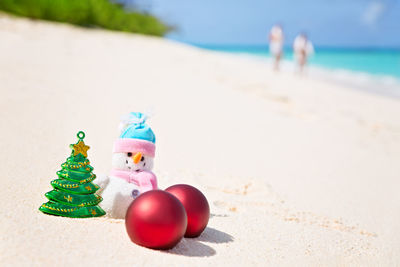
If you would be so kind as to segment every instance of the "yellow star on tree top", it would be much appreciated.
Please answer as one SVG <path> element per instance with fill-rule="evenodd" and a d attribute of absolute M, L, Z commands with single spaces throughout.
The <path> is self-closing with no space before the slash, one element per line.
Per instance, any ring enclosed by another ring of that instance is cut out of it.
<path fill-rule="evenodd" d="M 79 154 L 80 153 L 85 157 L 87 157 L 87 151 L 90 147 L 86 145 L 85 144 L 82 140 L 78 140 L 80 141 L 76 144 L 71 145 L 73 150 L 73 155 L 75 156 Z"/>

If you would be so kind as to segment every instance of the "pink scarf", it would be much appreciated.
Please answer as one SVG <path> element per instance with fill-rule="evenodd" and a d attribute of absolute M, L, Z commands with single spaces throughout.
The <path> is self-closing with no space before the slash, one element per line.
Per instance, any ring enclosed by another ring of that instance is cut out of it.
<path fill-rule="evenodd" d="M 152 172 L 148 171 L 131 172 L 122 170 L 112 169 L 110 173 L 110 176 L 114 176 L 122 179 L 129 183 L 135 184 L 139 187 L 139 191 L 142 193 L 152 190 L 157 189 L 157 181 L 156 177 Z"/>

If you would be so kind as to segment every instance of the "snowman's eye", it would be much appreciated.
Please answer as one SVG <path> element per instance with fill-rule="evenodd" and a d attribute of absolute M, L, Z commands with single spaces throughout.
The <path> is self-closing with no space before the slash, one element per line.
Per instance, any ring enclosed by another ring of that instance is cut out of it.
<path fill-rule="evenodd" d="M 142 155 L 141 161 L 144 161 L 144 157 Z"/>
<path fill-rule="evenodd" d="M 129 151 L 127 154 L 128 157 L 131 157 L 132 155 L 131 151 L 130 153 Z"/>

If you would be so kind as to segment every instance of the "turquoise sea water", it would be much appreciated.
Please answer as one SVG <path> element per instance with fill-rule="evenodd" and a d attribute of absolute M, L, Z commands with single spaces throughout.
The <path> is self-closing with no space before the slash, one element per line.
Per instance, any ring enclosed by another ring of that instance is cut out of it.
<path fill-rule="evenodd" d="M 360 49 L 348 48 L 330 48 L 316 47 L 314 56 L 310 57 L 310 65 L 323 67 L 330 69 L 342 69 L 367 73 L 377 75 L 391 76 L 400 79 L 400 49 L 368 49 L 364 48 Z M 224 52 L 246 54 L 263 57 L 270 57 L 268 46 L 238 46 L 194 45 L 199 47 L 211 50 Z M 293 52 L 289 49 L 285 49 L 284 59 L 292 61 L 293 59 Z"/>

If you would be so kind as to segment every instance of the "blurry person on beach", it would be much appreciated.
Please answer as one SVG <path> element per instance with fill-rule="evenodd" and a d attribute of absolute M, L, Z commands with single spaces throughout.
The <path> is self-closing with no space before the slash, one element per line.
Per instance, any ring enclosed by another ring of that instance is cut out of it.
<path fill-rule="evenodd" d="M 295 38 L 293 46 L 294 53 L 295 59 L 297 63 L 299 69 L 299 73 L 303 73 L 305 65 L 306 65 L 308 57 L 312 55 L 314 53 L 314 49 L 312 43 L 308 39 L 306 34 L 302 33 Z"/>
<path fill-rule="evenodd" d="M 279 65 L 283 52 L 283 43 L 284 39 L 282 27 L 279 25 L 274 25 L 270 31 L 269 38 L 269 46 L 271 55 L 274 57 L 274 68 L 275 70 L 279 70 Z"/>

